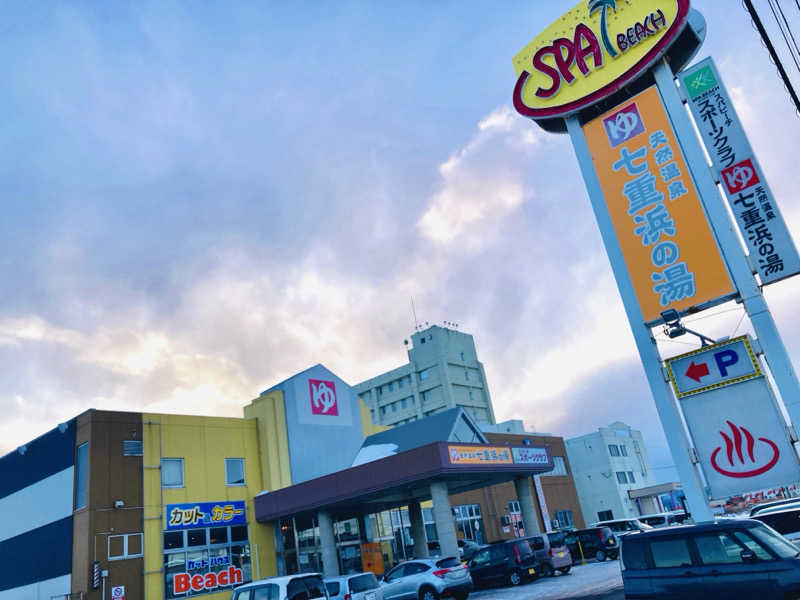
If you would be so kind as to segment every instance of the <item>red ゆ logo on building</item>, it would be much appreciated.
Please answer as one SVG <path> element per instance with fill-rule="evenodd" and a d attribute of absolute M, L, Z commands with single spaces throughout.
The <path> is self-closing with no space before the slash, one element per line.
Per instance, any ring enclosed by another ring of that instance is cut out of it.
<path fill-rule="evenodd" d="M 311 406 L 311 412 L 315 415 L 321 415 L 338 416 L 338 405 L 334 381 L 309 379 L 309 386 Z"/>
<path fill-rule="evenodd" d="M 724 431 L 719 432 L 724 441 L 728 466 L 724 467 L 719 464 L 722 446 L 716 448 L 711 454 L 711 465 L 718 472 L 728 477 L 745 478 L 756 476 L 765 473 L 775 466 L 779 458 L 780 454 L 778 447 L 772 440 L 763 437 L 755 438 L 747 428 L 736 425 L 730 421 L 726 421 L 731 431 L 731 437 Z"/>

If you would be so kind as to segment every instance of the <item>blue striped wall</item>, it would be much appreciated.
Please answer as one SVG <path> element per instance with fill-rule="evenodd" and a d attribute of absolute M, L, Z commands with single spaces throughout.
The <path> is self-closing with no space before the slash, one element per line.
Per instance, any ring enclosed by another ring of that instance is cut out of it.
<path fill-rule="evenodd" d="M 74 464 L 76 422 L 74 419 L 25 444 L 24 453 L 16 449 L 0 459 L 0 599 L 48 600 L 51 593 L 69 593 L 72 559 L 73 528 Z"/>

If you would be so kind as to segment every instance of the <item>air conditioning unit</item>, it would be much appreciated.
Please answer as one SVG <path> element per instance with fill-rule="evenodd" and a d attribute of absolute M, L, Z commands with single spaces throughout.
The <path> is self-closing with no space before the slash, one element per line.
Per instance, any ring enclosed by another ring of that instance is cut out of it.
<path fill-rule="evenodd" d="M 503 515 L 501 520 L 503 525 L 507 525 L 506 526 L 511 524 L 511 519 L 510 515 Z"/>

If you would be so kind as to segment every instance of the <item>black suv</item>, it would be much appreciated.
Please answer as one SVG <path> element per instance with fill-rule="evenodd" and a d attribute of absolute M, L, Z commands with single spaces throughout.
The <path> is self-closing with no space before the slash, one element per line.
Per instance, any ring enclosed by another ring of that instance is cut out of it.
<path fill-rule="evenodd" d="M 798 548 L 772 529 L 759 521 L 742 519 L 721 519 L 716 522 L 685 526 L 677 526 L 627 534 L 622 539 L 621 570 L 626 598 L 701 600 L 716 598 L 721 600 L 736 599 L 782 600 L 800 598 L 800 564 Z"/>
<path fill-rule="evenodd" d="M 528 541 L 520 539 L 497 542 L 486 546 L 475 552 L 468 565 L 473 582 L 476 586 L 507 583 L 515 586 L 525 581 L 531 581 L 539 577 L 540 568 Z"/>
<path fill-rule="evenodd" d="M 578 562 L 583 558 L 595 558 L 599 561 L 603 561 L 607 558 L 616 559 L 619 554 L 619 545 L 616 537 L 609 527 L 603 526 L 578 530 L 567 533 L 565 537 L 565 542 L 568 547 L 574 562 Z"/>

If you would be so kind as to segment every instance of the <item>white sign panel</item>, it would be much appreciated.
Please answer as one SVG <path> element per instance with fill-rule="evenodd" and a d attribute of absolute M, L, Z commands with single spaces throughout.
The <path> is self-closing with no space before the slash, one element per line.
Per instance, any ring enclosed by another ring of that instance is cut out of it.
<path fill-rule="evenodd" d="M 800 480 L 800 467 L 786 432 L 784 422 L 777 410 L 766 379 L 762 376 L 732 385 L 703 392 L 683 398 L 680 403 L 711 493 L 711 498 L 722 499 L 751 490 L 781 486 Z"/>
<path fill-rule="evenodd" d="M 742 336 L 721 343 L 705 347 L 689 353 L 674 357 L 665 361 L 676 395 L 681 397 L 733 384 L 763 375 L 748 336 Z"/>
<path fill-rule="evenodd" d="M 800 257 L 785 223 L 745 134 L 743 127 L 711 58 L 707 58 L 679 75 L 688 99 L 688 103 L 713 163 L 718 170 L 730 206 L 749 251 L 752 263 L 764 285 L 800 273 Z"/>
<path fill-rule="evenodd" d="M 112 600 L 125 600 L 125 586 L 113 586 L 111 589 L 111 596 Z"/>

